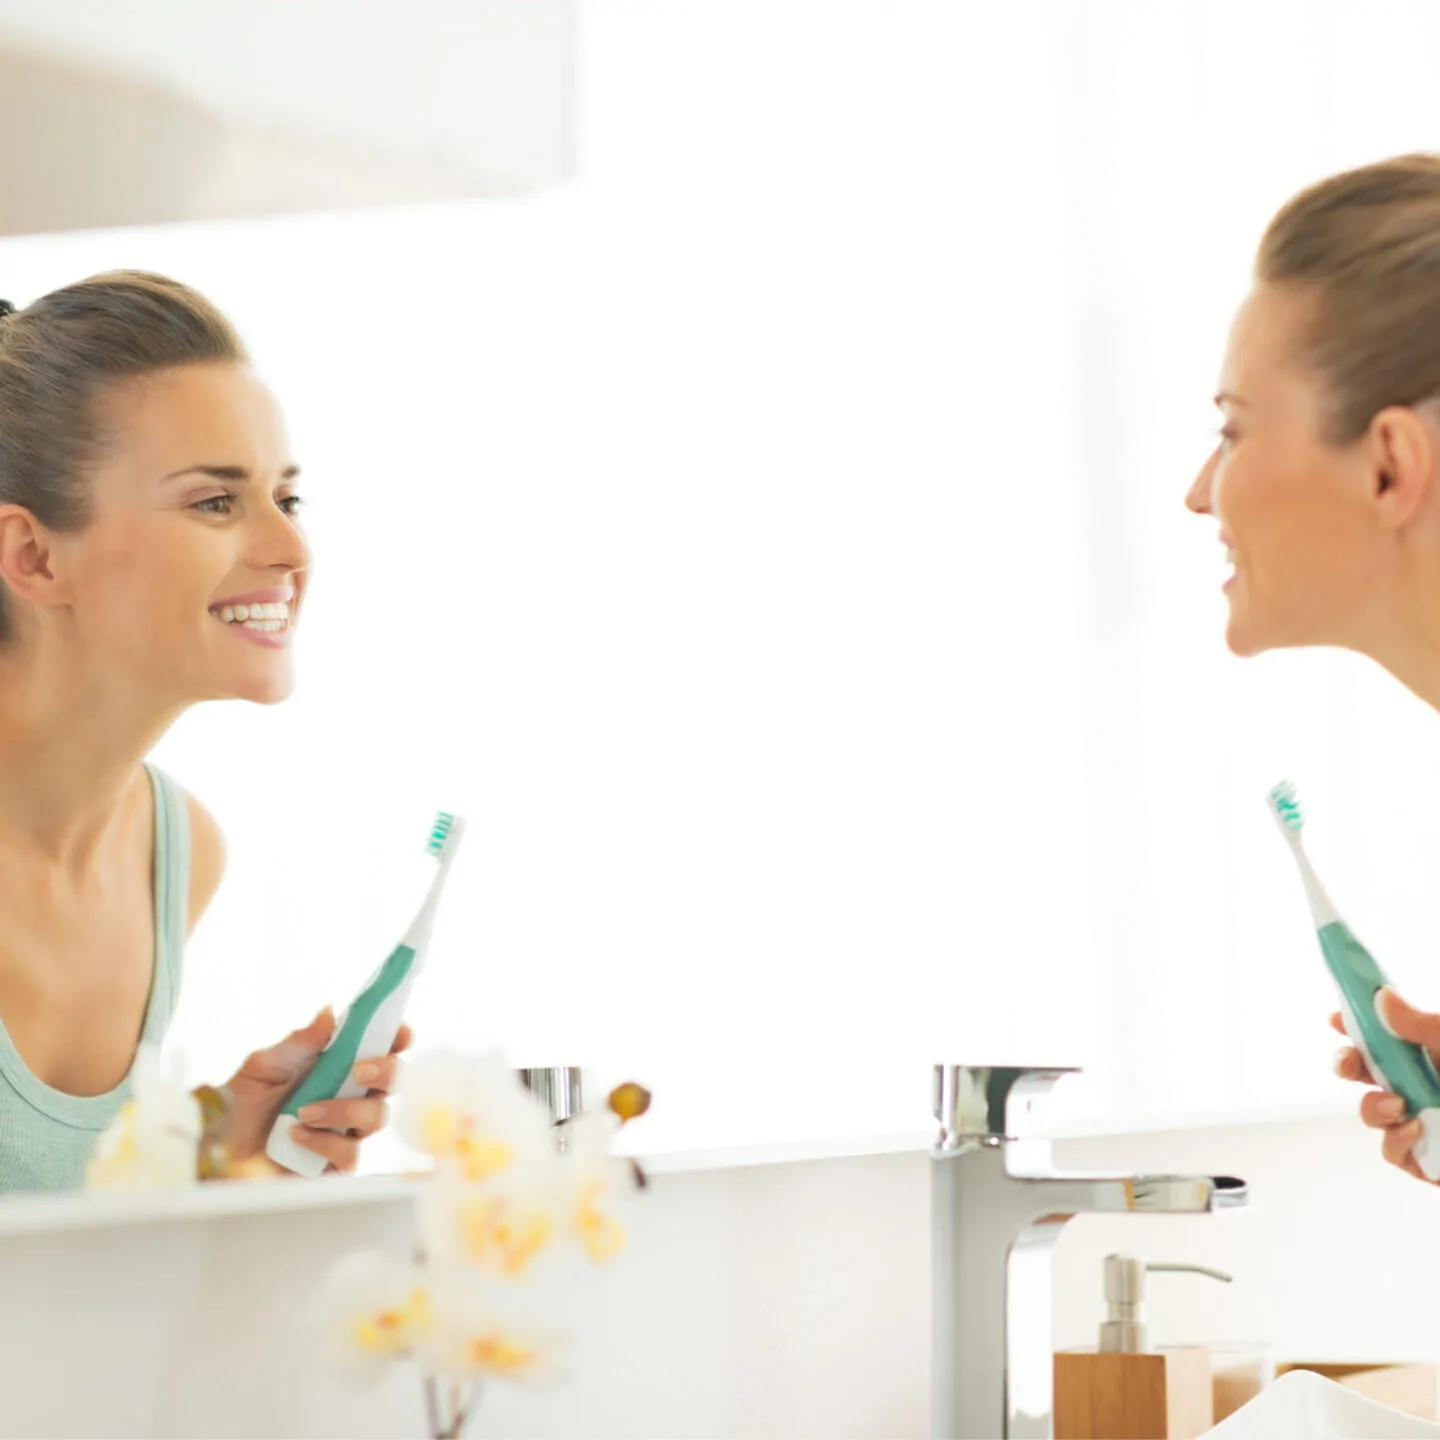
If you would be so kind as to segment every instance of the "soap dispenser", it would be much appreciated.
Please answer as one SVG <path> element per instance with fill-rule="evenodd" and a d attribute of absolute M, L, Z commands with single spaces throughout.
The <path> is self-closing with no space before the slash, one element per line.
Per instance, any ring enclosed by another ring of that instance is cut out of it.
<path fill-rule="evenodd" d="M 1150 1349 L 1144 1315 L 1146 1273 L 1196 1273 L 1228 1283 L 1232 1277 L 1198 1265 L 1148 1263 L 1132 1256 L 1114 1253 L 1105 1258 L 1103 1274 L 1106 1311 L 1096 1351 L 1061 1351 L 1054 1356 L 1055 1440 L 1193 1440 L 1214 1426 L 1211 1354 L 1206 1347 L 1167 1348 L 1157 1353 Z"/>

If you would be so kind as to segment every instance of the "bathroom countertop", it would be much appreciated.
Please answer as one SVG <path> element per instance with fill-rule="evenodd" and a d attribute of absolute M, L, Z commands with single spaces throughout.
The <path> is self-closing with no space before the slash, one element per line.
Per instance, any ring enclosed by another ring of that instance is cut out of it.
<path fill-rule="evenodd" d="M 932 1129 L 886 1134 L 769 1142 L 750 1145 L 725 1145 L 702 1149 L 646 1153 L 637 1146 L 633 1152 L 649 1174 L 660 1175 L 693 1173 L 753 1166 L 832 1160 L 908 1152 L 926 1152 L 934 1138 Z"/>
<path fill-rule="evenodd" d="M 61 1231 L 84 1230 L 397 1202 L 411 1198 L 425 1178 L 422 1174 L 377 1174 L 312 1180 L 286 1179 L 206 1183 L 176 1190 L 82 1192 L 0 1197 L 0 1238 Z M 902 1135 L 728 1148 L 640 1157 L 648 1174 L 655 1176 L 702 1172 L 731 1168 L 924 1150 L 929 1142 L 928 1132 Z"/>
<path fill-rule="evenodd" d="M 1049 1129 L 1049 1137 L 1058 1141 L 1228 1128 L 1311 1123 L 1343 1118 L 1355 1119 L 1360 1091 L 1350 1083 L 1337 1081 L 1334 1094 L 1326 1097 L 1252 1102 L 1244 1106 L 1180 1109 L 1152 1112 L 1134 1111 L 1114 1116 L 1087 1116 L 1060 1120 Z"/>
<path fill-rule="evenodd" d="M 411 1176 L 370 1176 L 307 1181 L 297 1180 L 210 1182 L 183 1189 L 142 1191 L 73 1192 L 0 1198 L 0 1239 L 22 1235 L 98 1229 L 393 1202 L 408 1199 L 419 1181 Z"/>
<path fill-rule="evenodd" d="M 424 1176 L 415 1174 L 376 1174 L 342 1178 L 209 1183 L 182 1190 L 137 1192 L 85 1192 L 0 1198 L 0 1239 L 12 1236 L 399 1202 L 411 1199 Z M 927 1152 L 933 1138 L 932 1129 L 876 1135 L 845 1136 L 645 1153 L 641 1146 L 623 1146 L 625 1153 L 635 1153 L 652 1176 L 682 1175 L 748 1167 Z M 1058 1141 L 1174 1131 L 1323 1122 L 1353 1117 L 1354 1099 L 1348 1093 L 1331 1101 L 1255 1107 L 1221 1113 L 1193 1112 L 1150 1118 L 1140 1115 L 1104 1120 L 1079 1119 L 1054 1126 L 1050 1137 Z"/>

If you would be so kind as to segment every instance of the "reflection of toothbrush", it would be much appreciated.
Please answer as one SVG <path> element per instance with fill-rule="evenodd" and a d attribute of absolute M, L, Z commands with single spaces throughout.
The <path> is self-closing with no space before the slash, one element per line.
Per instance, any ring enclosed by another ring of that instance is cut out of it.
<path fill-rule="evenodd" d="M 1440 1075 L 1425 1049 L 1397 1037 L 1381 1016 L 1377 1003 L 1379 990 L 1390 983 L 1376 962 L 1344 923 L 1323 888 L 1300 840 L 1304 819 L 1294 785 L 1287 782 L 1276 786 L 1269 794 L 1270 805 L 1299 867 L 1325 961 L 1340 990 L 1342 1017 L 1350 1039 L 1362 1056 L 1374 1081 L 1405 1100 L 1409 1116 L 1419 1119 L 1424 1130 L 1412 1153 L 1422 1172 L 1432 1181 L 1440 1180 Z"/>
<path fill-rule="evenodd" d="M 306 1176 L 319 1176 L 328 1162 L 315 1152 L 297 1144 L 291 1134 L 300 1107 L 316 1102 L 364 1096 L 367 1088 L 352 1080 L 355 1064 L 389 1054 L 402 1020 L 413 983 L 424 964 L 440 896 L 463 834 L 464 820 L 443 812 L 438 815 L 428 842 L 428 852 L 439 861 L 439 870 L 418 913 L 402 941 L 367 982 L 337 1024 L 330 1042 L 286 1103 L 270 1134 L 265 1153 L 276 1163 Z"/>

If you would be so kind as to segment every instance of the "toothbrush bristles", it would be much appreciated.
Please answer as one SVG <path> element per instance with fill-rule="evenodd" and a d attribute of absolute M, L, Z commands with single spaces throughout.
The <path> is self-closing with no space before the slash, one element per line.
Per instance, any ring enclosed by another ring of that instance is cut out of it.
<path fill-rule="evenodd" d="M 445 846 L 454 827 L 454 816 L 447 812 L 439 812 L 434 822 L 427 846 L 428 853 L 437 857 L 443 853 Z"/>
<path fill-rule="evenodd" d="M 1299 834 L 1304 824 L 1304 816 L 1296 788 L 1293 782 L 1285 781 L 1275 786 L 1269 793 L 1269 802 L 1273 812 L 1282 825 L 1292 832 Z"/>

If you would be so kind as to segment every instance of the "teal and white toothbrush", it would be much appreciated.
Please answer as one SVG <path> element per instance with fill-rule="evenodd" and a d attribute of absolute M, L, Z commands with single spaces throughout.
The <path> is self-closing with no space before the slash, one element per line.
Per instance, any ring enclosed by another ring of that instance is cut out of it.
<path fill-rule="evenodd" d="M 357 1062 L 388 1055 L 402 1023 L 412 987 L 426 960 L 436 911 L 465 827 L 461 817 L 441 811 L 433 824 L 426 851 L 440 864 L 423 904 L 405 935 L 338 1020 L 329 1044 L 284 1106 L 271 1131 L 265 1153 L 279 1165 L 308 1177 L 320 1176 L 328 1162 L 317 1153 L 298 1144 L 291 1135 L 300 1108 L 314 1102 L 362 1097 L 367 1089 L 351 1078 Z"/>
<path fill-rule="evenodd" d="M 1269 804 L 1299 868 L 1325 962 L 1339 990 L 1341 1014 L 1348 1036 L 1361 1054 L 1375 1082 L 1404 1099 L 1409 1117 L 1420 1120 L 1423 1132 L 1412 1153 L 1421 1171 L 1431 1181 L 1440 1180 L 1440 1075 L 1426 1050 L 1393 1034 L 1376 1005 L 1379 991 L 1391 982 L 1342 919 L 1324 889 L 1303 846 L 1304 815 L 1294 785 L 1286 781 L 1269 791 Z"/>

